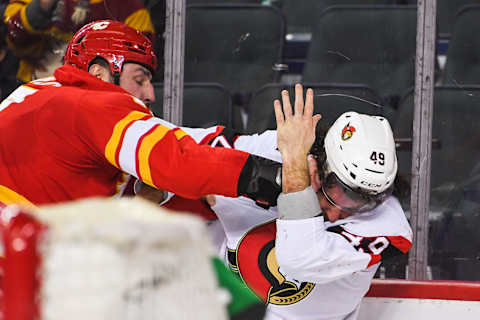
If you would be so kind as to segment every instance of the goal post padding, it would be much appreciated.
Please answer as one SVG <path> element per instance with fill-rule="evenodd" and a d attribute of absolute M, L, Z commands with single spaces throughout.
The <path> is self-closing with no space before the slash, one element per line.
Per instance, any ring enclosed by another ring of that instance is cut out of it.
<path fill-rule="evenodd" d="M 211 261 L 212 253 L 206 229 L 202 221 L 191 215 L 174 214 L 144 200 L 127 198 L 115 200 L 105 199 L 92 199 L 65 204 L 44 207 L 26 212 L 14 207 L 4 209 L 1 216 L 5 257 L 3 281 L 4 291 L 4 315 L 6 320 L 61 319 L 77 320 L 112 319 L 227 319 L 226 306 L 229 300 L 228 293 L 219 289 Z"/>

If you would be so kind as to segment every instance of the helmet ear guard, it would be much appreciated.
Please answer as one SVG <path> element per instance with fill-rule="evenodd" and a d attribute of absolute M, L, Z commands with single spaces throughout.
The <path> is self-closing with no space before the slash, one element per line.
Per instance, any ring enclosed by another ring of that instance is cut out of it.
<path fill-rule="evenodd" d="M 146 67 L 153 73 L 157 67 L 157 59 L 152 44 L 148 38 L 138 31 L 118 21 L 106 20 L 101 20 L 90 23 L 81 28 L 73 37 L 69 43 L 64 59 L 65 64 L 72 65 L 87 72 L 92 61 L 97 58 L 102 58 L 108 63 L 112 75 L 120 74 L 124 63 L 129 62 L 137 63 Z"/>

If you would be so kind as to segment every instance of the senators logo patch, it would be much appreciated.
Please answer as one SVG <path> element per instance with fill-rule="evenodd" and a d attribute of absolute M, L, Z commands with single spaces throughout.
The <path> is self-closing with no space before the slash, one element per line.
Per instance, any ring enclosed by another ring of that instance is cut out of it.
<path fill-rule="evenodd" d="M 296 303 L 306 297 L 314 288 L 316 284 L 305 282 L 300 283 L 294 280 L 290 281 L 280 272 L 275 253 L 275 243 L 276 225 L 274 220 L 270 222 L 257 227 L 249 231 L 244 237 L 239 244 L 237 250 L 229 250 L 228 255 L 230 268 L 241 277 L 244 282 L 260 297 L 266 302 L 278 305 L 288 305 Z"/>
<path fill-rule="evenodd" d="M 350 139 L 353 135 L 353 134 L 356 130 L 352 125 L 351 127 L 349 122 L 342 130 L 341 137 L 343 141 Z"/>

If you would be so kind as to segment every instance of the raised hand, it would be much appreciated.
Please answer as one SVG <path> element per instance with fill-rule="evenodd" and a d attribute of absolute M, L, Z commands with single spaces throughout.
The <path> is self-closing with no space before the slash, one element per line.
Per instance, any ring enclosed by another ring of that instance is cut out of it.
<path fill-rule="evenodd" d="M 313 101 L 314 94 L 312 89 L 308 89 L 306 95 L 305 104 L 303 97 L 303 86 L 298 83 L 295 87 L 295 93 L 294 112 L 293 114 L 288 91 L 282 90 L 282 103 L 278 100 L 274 100 L 274 105 L 277 127 L 277 142 L 278 148 L 282 155 L 283 167 L 282 189 L 284 193 L 300 191 L 310 185 L 310 182 L 307 163 L 307 156 L 312 145 L 315 139 L 315 128 L 321 117 L 321 114 L 313 115 L 314 106 Z"/>

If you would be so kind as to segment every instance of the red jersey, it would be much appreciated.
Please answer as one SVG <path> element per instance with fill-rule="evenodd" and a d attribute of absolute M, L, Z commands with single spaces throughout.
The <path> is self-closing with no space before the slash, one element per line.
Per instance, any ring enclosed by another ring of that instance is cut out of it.
<path fill-rule="evenodd" d="M 222 194 L 236 197 L 238 179 L 249 154 L 226 148 L 212 148 L 208 145 L 200 146 L 184 131 L 167 122 L 153 116 L 143 103 L 118 86 L 98 79 L 89 74 L 74 67 L 65 65 L 55 71 L 54 77 L 37 80 L 20 87 L 0 104 L 0 198 L 1 203 L 30 203 L 35 205 L 60 202 L 95 196 L 113 196 L 121 193 L 129 174 L 157 188 L 173 192 L 188 198 L 197 198 L 206 194 Z"/>

